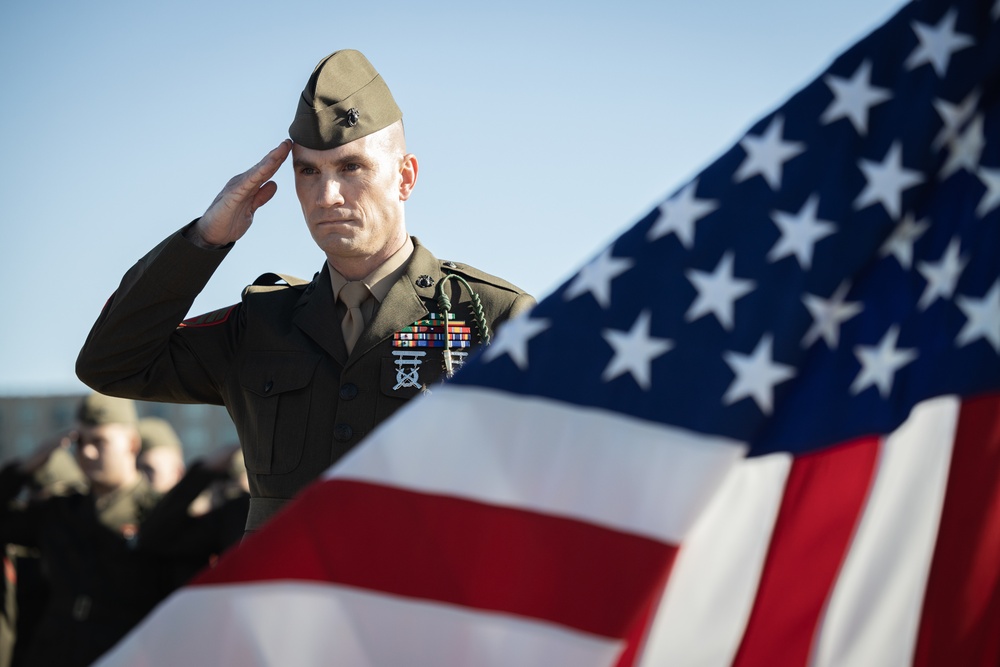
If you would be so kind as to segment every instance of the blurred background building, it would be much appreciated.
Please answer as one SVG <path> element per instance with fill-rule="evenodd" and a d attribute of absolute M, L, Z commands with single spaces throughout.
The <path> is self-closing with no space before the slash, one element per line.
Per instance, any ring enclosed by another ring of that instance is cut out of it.
<path fill-rule="evenodd" d="M 37 396 L 0 396 L 0 464 L 13 458 L 26 456 L 40 443 L 73 426 L 75 411 L 85 394 Z M 185 459 L 189 461 L 227 444 L 236 444 L 237 438 L 236 431 L 226 410 L 219 406 L 170 404 L 136 401 L 140 417 L 155 416 L 165 419 L 174 427 L 183 444 Z"/>

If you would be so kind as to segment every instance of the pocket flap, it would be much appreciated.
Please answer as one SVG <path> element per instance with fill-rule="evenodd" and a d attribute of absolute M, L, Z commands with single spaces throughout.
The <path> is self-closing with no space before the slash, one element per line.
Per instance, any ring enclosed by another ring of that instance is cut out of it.
<path fill-rule="evenodd" d="M 314 353 L 290 351 L 267 351 L 249 353 L 240 370 L 240 383 L 245 390 L 261 397 L 272 396 L 304 388 L 311 381 L 320 356 Z"/>

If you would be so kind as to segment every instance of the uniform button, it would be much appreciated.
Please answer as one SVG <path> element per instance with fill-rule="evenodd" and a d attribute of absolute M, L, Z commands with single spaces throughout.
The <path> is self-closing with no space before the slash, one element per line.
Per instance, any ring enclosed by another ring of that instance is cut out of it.
<path fill-rule="evenodd" d="M 92 604 L 92 599 L 86 595 L 80 595 L 75 598 L 72 610 L 72 615 L 75 620 L 80 621 L 86 621 L 90 615 Z"/>
<path fill-rule="evenodd" d="M 358 387 L 354 384 L 348 383 L 341 386 L 339 392 L 339 396 L 341 400 L 349 401 L 355 398 L 359 392 Z"/>
<path fill-rule="evenodd" d="M 334 431 L 334 438 L 339 442 L 347 442 L 353 437 L 353 430 L 348 424 L 336 424 Z"/>
<path fill-rule="evenodd" d="M 272 390 L 273 386 L 273 382 L 272 380 L 268 380 L 265 384 L 263 389 L 264 393 L 268 393 Z"/>
<path fill-rule="evenodd" d="M 445 267 L 452 268 L 452 269 L 457 268 L 457 264 L 451 261 L 445 261 L 443 264 Z"/>

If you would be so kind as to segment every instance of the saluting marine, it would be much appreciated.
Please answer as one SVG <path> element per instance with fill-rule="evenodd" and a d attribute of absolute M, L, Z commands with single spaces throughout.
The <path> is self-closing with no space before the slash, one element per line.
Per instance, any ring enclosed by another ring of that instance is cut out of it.
<path fill-rule="evenodd" d="M 302 93 L 287 139 L 255 166 L 230 181 L 202 217 L 167 238 L 130 269 L 95 324 L 79 356 L 76 370 L 82 381 L 106 394 L 161 401 L 225 404 L 235 423 L 243 449 L 252 494 L 247 530 L 255 530 L 283 504 L 411 398 L 458 367 L 467 353 L 488 342 L 493 328 L 534 306 L 534 299 L 510 283 L 463 264 L 439 260 L 405 229 L 404 206 L 417 181 L 417 157 L 406 152 L 402 115 L 383 79 L 360 52 L 344 49 L 319 62 Z M 266 273 L 244 291 L 240 304 L 182 322 L 192 303 L 230 249 L 249 227 L 255 211 L 276 193 L 271 178 L 291 152 L 297 195 L 312 238 L 326 255 L 326 263 L 310 282 Z"/>

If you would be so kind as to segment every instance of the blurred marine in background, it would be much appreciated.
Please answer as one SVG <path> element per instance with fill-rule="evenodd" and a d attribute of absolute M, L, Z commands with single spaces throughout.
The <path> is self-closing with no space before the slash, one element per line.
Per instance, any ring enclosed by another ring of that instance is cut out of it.
<path fill-rule="evenodd" d="M 0 470 L 0 542 L 36 549 L 49 598 L 25 650 L 25 665 L 85 666 L 91 663 L 135 625 L 158 602 L 157 577 L 135 549 L 140 524 L 159 498 L 135 467 L 140 445 L 135 404 L 129 400 L 93 394 L 83 400 L 78 410 L 76 430 L 43 445 L 24 461 L 12 461 Z M 87 488 L 81 490 L 72 483 L 60 489 L 66 495 L 38 494 L 23 503 L 14 502 L 41 469 L 53 467 L 71 449 Z"/>

